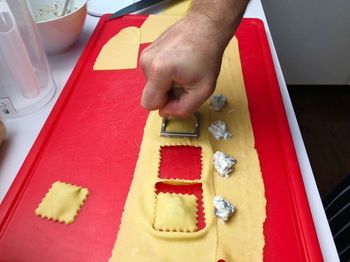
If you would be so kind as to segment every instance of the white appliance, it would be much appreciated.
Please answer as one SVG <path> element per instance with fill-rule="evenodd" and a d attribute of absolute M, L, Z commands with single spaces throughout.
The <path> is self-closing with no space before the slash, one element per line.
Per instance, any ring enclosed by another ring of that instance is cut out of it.
<path fill-rule="evenodd" d="M 47 59 L 40 42 L 39 35 L 34 21 L 26 0 L 0 0 L 0 117 L 7 118 L 19 117 L 32 112 L 38 109 L 50 101 L 54 94 L 56 89 L 49 67 Z"/>
<path fill-rule="evenodd" d="M 342 0 L 311 0 L 307 1 L 303 0 L 261 0 L 263 5 L 274 42 L 287 84 L 294 85 L 350 85 L 350 1 Z"/>

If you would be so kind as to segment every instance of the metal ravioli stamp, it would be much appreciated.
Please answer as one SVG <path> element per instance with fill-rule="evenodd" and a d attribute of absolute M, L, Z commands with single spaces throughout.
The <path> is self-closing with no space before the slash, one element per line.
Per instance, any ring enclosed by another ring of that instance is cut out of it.
<path fill-rule="evenodd" d="M 199 112 L 195 112 L 193 115 L 194 127 L 194 132 L 185 132 L 169 131 L 167 130 L 168 122 L 168 117 L 164 117 L 162 122 L 160 135 L 164 137 L 170 137 L 185 138 L 189 138 L 198 139 L 200 135 L 200 116 Z"/>

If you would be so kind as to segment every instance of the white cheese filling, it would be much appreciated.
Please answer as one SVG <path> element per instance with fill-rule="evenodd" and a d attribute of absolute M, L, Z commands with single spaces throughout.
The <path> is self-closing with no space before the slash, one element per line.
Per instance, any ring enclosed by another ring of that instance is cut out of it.
<path fill-rule="evenodd" d="M 209 128 L 208 129 L 211 134 L 218 140 L 222 139 L 227 140 L 232 137 L 232 135 L 228 130 L 227 124 L 220 120 L 219 120 L 210 124 Z"/>
<path fill-rule="evenodd" d="M 214 111 L 221 111 L 224 106 L 225 106 L 226 102 L 226 97 L 222 94 L 218 94 L 220 95 L 213 95 L 210 99 L 209 104 L 209 108 Z"/>
<path fill-rule="evenodd" d="M 215 169 L 218 175 L 224 178 L 228 178 L 233 169 L 233 167 L 237 162 L 237 160 L 230 156 L 222 152 L 218 151 L 213 155 L 213 160 Z"/>
<path fill-rule="evenodd" d="M 222 222 L 226 222 L 234 213 L 236 208 L 236 206 L 232 204 L 221 196 L 215 196 L 213 201 L 215 209 L 215 212 L 216 216 L 222 220 Z"/>

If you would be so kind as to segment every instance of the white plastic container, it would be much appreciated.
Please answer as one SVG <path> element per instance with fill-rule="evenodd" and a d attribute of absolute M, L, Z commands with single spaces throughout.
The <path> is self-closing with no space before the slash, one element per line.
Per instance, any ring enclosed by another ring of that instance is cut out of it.
<path fill-rule="evenodd" d="M 56 89 L 54 82 L 52 78 L 47 59 L 40 42 L 38 32 L 26 0 L 0 0 L 0 116 L 8 118 L 16 117 L 28 114 L 38 109 L 50 101 L 54 94 Z"/>
<path fill-rule="evenodd" d="M 87 12 L 87 0 L 70 0 L 69 3 L 66 14 L 62 16 L 66 0 L 27 0 L 30 6 L 38 29 L 43 46 L 48 55 L 58 54 L 63 52 L 70 48 L 78 38 L 83 28 L 83 27 Z"/>

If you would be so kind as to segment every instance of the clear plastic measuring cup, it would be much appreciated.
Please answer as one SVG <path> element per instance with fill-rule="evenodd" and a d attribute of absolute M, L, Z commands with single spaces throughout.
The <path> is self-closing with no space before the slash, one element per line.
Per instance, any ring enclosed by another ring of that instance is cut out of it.
<path fill-rule="evenodd" d="M 5 117 L 18 117 L 32 112 L 41 107 L 50 101 L 54 94 L 56 89 L 49 67 L 45 53 L 41 45 L 38 32 L 34 21 L 26 0 L 0 0 L 0 116 Z"/>

